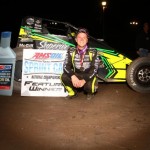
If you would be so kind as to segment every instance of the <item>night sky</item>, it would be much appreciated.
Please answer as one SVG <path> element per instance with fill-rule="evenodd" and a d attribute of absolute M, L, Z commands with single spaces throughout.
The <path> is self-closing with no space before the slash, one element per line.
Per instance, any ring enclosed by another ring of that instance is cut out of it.
<path fill-rule="evenodd" d="M 102 21 L 103 21 L 102 17 L 103 13 L 101 4 L 101 0 L 88 0 L 90 1 L 77 0 L 68 2 L 68 0 L 58 1 L 54 0 L 48 2 L 44 0 L 40 2 L 35 1 L 30 4 L 31 1 L 27 0 L 28 1 L 20 1 L 20 3 L 13 1 L 9 2 L 3 2 L 1 5 L 1 9 L 3 8 L 5 10 L 1 11 L 0 17 L 1 19 L 1 25 L 0 32 L 8 30 L 12 31 L 12 44 L 11 42 L 12 47 L 15 47 L 17 40 L 18 33 L 22 18 L 26 16 L 34 16 L 54 20 L 60 21 L 67 22 L 77 27 L 84 27 L 88 29 L 91 35 L 97 38 L 102 38 Z M 134 0 L 107 0 L 107 7 L 104 13 L 105 37 L 105 41 L 110 45 L 115 48 L 120 49 L 123 51 L 127 50 L 132 51 L 134 48 L 134 41 L 135 35 L 142 23 L 146 21 L 150 22 L 150 7 L 149 0 L 144 0 L 140 1 Z M 139 25 L 135 27 L 130 25 L 130 21 L 132 21 L 135 20 L 139 22 Z"/>

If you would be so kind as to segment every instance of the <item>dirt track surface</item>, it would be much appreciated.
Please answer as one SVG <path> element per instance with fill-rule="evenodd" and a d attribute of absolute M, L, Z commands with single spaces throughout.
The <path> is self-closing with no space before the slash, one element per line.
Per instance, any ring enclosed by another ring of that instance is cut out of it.
<path fill-rule="evenodd" d="M 150 150 L 150 94 L 143 94 L 135 92 L 129 88 L 126 84 L 107 84 L 99 84 L 99 91 L 92 101 L 87 101 L 85 96 L 83 93 L 79 93 L 79 97 L 72 100 L 66 100 L 62 97 L 23 97 L 17 93 L 13 93 L 13 96 L 0 96 L 0 150 Z"/>

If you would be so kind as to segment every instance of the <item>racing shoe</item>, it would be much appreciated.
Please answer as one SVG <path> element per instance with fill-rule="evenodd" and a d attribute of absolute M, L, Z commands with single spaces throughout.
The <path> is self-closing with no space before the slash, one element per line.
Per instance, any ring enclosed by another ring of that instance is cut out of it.
<path fill-rule="evenodd" d="M 75 95 L 70 95 L 72 96 L 69 95 L 64 98 L 68 100 L 76 98 L 78 96 L 77 92 Z"/>
<path fill-rule="evenodd" d="M 94 94 L 87 94 L 87 95 L 86 99 L 89 100 L 91 100 L 94 96 Z"/>

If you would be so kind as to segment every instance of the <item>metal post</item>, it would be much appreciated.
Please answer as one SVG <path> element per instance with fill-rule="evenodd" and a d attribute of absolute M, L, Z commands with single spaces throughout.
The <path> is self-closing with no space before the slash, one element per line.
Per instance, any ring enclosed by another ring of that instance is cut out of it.
<path fill-rule="evenodd" d="M 107 3 L 105 0 L 101 2 L 103 11 L 102 18 L 102 36 L 104 40 L 105 38 L 105 10 Z"/>

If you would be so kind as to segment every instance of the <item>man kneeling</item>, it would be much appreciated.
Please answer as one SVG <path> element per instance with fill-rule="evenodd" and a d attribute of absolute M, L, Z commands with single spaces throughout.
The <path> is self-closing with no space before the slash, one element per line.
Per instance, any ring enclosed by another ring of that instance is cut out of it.
<path fill-rule="evenodd" d="M 64 60 L 63 73 L 61 76 L 61 79 L 62 83 L 67 91 L 68 93 L 68 97 L 67 95 L 66 99 L 71 99 L 76 97 L 77 95 L 77 91 L 79 88 L 83 88 L 84 91 L 87 95 L 87 100 L 90 100 L 94 95 L 97 91 L 98 87 L 98 80 L 96 76 L 97 75 L 99 60 L 97 50 L 88 48 L 88 39 L 89 35 L 87 30 L 83 28 L 80 28 L 76 34 L 75 40 L 77 44 L 78 45 L 74 48 L 69 48 L 67 52 L 65 62 Z"/>

